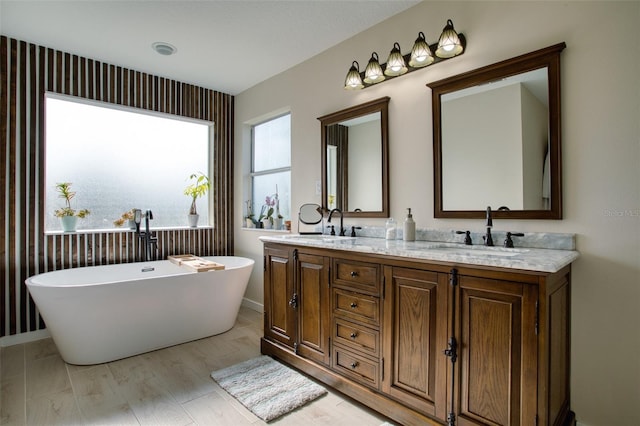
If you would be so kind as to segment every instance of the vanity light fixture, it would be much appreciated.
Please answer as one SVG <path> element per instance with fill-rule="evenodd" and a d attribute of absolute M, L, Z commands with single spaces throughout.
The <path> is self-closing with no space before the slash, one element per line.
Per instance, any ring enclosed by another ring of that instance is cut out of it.
<path fill-rule="evenodd" d="M 391 51 L 389 55 L 384 73 L 388 76 L 398 76 L 404 74 L 408 71 L 402 53 L 401 55 L 400 47 L 399 43 L 395 42 Z"/>
<path fill-rule="evenodd" d="M 438 46 L 436 51 L 436 55 L 442 58 L 448 58 L 453 57 L 459 54 L 463 51 L 463 47 L 460 40 L 458 35 L 455 30 L 453 26 L 453 22 L 449 19 L 439 39 Z"/>
<path fill-rule="evenodd" d="M 429 65 L 434 62 L 434 58 L 429 46 L 426 41 L 425 36 L 423 32 L 419 32 L 419 36 L 416 40 L 412 49 L 409 64 L 411 67 L 418 68 L 423 67 Z"/>
<path fill-rule="evenodd" d="M 381 67 L 378 60 L 378 56 L 376 52 L 373 52 L 368 64 L 365 69 L 364 78 L 364 82 L 369 84 L 373 84 L 378 83 L 385 80 L 385 76 Z"/>
<path fill-rule="evenodd" d="M 429 45 L 423 32 L 419 32 L 418 37 L 415 41 L 411 52 L 406 55 L 402 55 L 399 43 L 395 42 L 386 63 L 380 65 L 377 52 L 373 52 L 364 73 L 359 71 L 359 64 L 354 60 L 345 80 L 345 89 L 352 90 L 362 89 L 416 70 L 463 54 L 466 48 L 466 39 L 463 34 L 459 34 L 455 31 L 452 20 L 448 19 L 437 43 Z"/>
<path fill-rule="evenodd" d="M 357 61 L 353 61 L 352 65 L 346 77 L 345 82 L 345 89 L 350 90 L 356 90 L 361 89 L 364 87 L 360 73 L 359 69 L 359 65 Z"/>

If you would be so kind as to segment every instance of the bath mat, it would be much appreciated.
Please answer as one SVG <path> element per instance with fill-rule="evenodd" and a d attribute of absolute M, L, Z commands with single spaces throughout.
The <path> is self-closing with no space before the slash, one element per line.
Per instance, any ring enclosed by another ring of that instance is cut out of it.
<path fill-rule="evenodd" d="M 261 356 L 211 373 L 211 377 L 226 391 L 262 420 L 268 422 L 290 412 L 327 393 L 327 390 L 304 376 L 267 356 Z"/>

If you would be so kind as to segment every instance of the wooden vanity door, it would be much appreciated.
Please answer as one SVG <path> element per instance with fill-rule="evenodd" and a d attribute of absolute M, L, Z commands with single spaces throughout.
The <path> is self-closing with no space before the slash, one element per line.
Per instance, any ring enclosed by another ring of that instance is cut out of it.
<path fill-rule="evenodd" d="M 385 267 L 383 345 L 384 368 L 382 387 L 383 392 L 395 399 L 421 412 L 444 420 L 446 415 L 446 378 L 447 358 L 441 353 L 446 347 L 447 319 L 447 274 L 411 269 L 393 267 Z"/>
<path fill-rule="evenodd" d="M 455 382 L 456 408 L 457 425 L 536 425 L 537 389 L 537 345 L 536 314 L 537 286 L 512 282 L 460 276 L 456 300 L 459 322 L 456 326 L 458 339 L 458 356 Z"/>
<path fill-rule="evenodd" d="M 323 364 L 328 365 L 330 352 L 329 344 L 330 324 L 330 315 L 329 300 L 330 296 L 329 275 L 329 269 L 330 261 L 328 257 L 309 254 L 299 252 L 294 258 L 295 259 L 299 318 L 297 351 L 299 355 Z"/>
<path fill-rule="evenodd" d="M 264 335 L 266 339 L 273 340 L 294 348 L 296 333 L 296 320 L 297 312 L 293 307 L 298 296 L 295 292 L 292 267 L 291 250 L 268 247 L 264 248 L 264 300 L 265 304 Z"/>

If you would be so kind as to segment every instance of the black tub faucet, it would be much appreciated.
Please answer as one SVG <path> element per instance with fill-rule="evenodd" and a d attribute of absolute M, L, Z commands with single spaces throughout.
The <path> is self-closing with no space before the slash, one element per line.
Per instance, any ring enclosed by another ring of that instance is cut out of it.
<path fill-rule="evenodd" d="M 487 235 L 483 236 L 485 246 L 494 246 L 494 244 L 491 233 L 491 229 L 493 225 L 492 222 L 491 207 L 487 205 L 486 214 L 486 234 Z"/>
<path fill-rule="evenodd" d="M 151 210 L 147 210 L 143 215 L 141 210 L 135 208 L 134 215 L 134 219 L 136 226 L 136 233 L 138 237 L 144 244 L 143 257 L 143 261 L 149 261 L 156 260 L 157 256 L 157 237 L 150 230 L 149 220 L 153 220 L 153 215 Z M 140 224 L 143 216 L 145 219 L 145 231 L 140 231 Z"/>

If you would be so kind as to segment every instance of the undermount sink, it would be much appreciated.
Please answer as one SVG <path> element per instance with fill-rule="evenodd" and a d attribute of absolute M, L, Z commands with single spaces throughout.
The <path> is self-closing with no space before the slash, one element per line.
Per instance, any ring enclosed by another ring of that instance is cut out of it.
<path fill-rule="evenodd" d="M 524 249 L 493 247 L 489 247 L 459 246 L 439 245 L 435 245 L 428 248 L 428 250 L 443 251 L 453 254 L 458 254 L 468 256 L 489 256 L 510 257 L 519 255 L 527 252 L 530 250 Z"/>
<path fill-rule="evenodd" d="M 325 243 L 352 244 L 355 243 L 356 238 L 352 237 L 344 236 L 336 236 L 321 234 L 299 234 L 287 236 L 284 238 L 291 239 L 304 240 L 321 241 Z"/>

